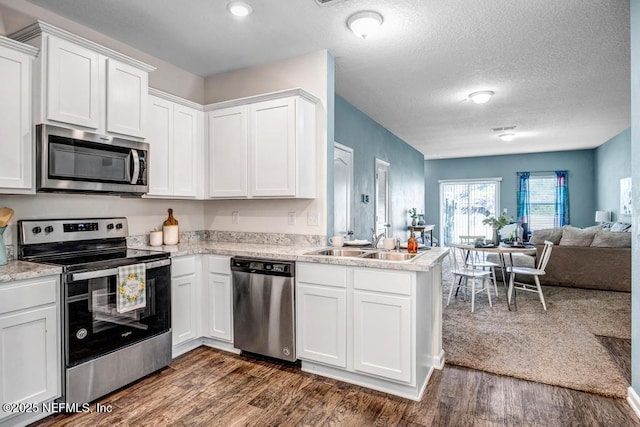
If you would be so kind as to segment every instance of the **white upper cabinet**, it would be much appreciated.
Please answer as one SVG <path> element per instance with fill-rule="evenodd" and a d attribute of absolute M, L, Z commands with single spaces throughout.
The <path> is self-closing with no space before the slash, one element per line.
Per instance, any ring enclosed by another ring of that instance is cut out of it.
<path fill-rule="evenodd" d="M 0 100 L 0 154 L 0 193 L 29 192 L 33 189 L 33 132 L 31 120 L 31 82 L 32 62 L 37 53 L 37 49 L 0 36 Z"/>
<path fill-rule="evenodd" d="M 47 105 L 46 112 L 47 119 L 90 128 L 98 129 L 100 122 L 100 106 L 99 55 L 95 52 L 67 41 L 53 37 L 48 37 L 46 69 L 48 92 L 46 96 Z"/>
<path fill-rule="evenodd" d="M 64 124 L 100 133 L 111 133 L 139 138 L 146 138 L 148 73 L 156 68 L 41 21 L 37 22 L 11 35 L 13 39 L 41 48 L 41 54 L 36 62 L 35 81 L 35 123 Z"/>
<path fill-rule="evenodd" d="M 314 198 L 316 194 L 316 98 L 299 88 L 265 95 L 224 102 L 207 106 L 209 126 L 209 198 Z"/>
<path fill-rule="evenodd" d="M 148 72 L 139 69 L 112 59 L 107 59 L 107 82 L 106 91 L 107 95 L 106 112 L 106 131 L 140 137 L 145 137 L 147 106 L 148 78 Z"/>
<path fill-rule="evenodd" d="M 216 198 L 233 198 L 244 197 L 248 196 L 247 185 L 248 178 L 247 169 L 247 157 L 248 147 L 247 128 L 248 110 L 247 106 L 238 106 L 218 110 L 210 112 L 208 116 L 209 136 L 209 197 Z"/>
<path fill-rule="evenodd" d="M 149 115 L 148 120 L 148 136 L 147 141 L 150 145 L 149 191 L 147 196 L 170 197 L 192 197 L 203 196 L 199 190 L 204 187 L 201 179 L 203 142 L 204 138 L 203 127 L 203 111 L 181 104 L 189 102 L 153 89 L 148 98 Z"/>

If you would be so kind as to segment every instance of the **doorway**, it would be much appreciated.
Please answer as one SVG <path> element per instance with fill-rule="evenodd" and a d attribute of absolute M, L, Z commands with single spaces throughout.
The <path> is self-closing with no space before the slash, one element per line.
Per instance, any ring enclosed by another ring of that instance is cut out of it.
<path fill-rule="evenodd" d="M 444 243 L 459 241 L 460 236 L 483 236 L 487 238 L 492 238 L 492 231 L 491 227 L 481 222 L 486 218 L 485 212 L 495 216 L 498 212 L 500 204 L 499 194 L 501 178 L 490 178 L 481 180 L 454 180 L 440 181 L 440 241 Z"/>
<path fill-rule="evenodd" d="M 378 235 L 383 233 L 387 238 L 390 226 L 389 184 L 390 164 L 380 159 L 376 159 L 375 170 L 375 234 Z"/>
<path fill-rule="evenodd" d="M 339 235 L 348 236 L 353 230 L 352 208 L 353 198 L 353 149 L 336 142 L 334 144 L 334 157 L 333 161 L 334 179 L 334 235 Z"/>

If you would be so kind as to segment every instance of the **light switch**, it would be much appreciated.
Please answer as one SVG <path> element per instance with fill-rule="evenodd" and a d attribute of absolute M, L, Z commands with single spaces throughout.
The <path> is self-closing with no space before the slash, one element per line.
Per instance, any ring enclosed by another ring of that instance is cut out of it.
<path fill-rule="evenodd" d="M 232 211 L 232 224 L 239 224 L 239 211 Z"/>
<path fill-rule="evenodd" d="M 288 212 L 288 225 L 296 225 L 296 212 Z"/>

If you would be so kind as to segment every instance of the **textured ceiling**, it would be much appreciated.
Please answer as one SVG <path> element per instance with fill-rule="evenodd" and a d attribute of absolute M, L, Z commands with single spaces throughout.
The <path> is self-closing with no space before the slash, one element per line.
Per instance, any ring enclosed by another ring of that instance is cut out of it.
<path fill-rule="evenodd" d="M 257 65 L 326 48 L 336 57 L 336 92 L 429 158 L 442 158 L 594 148 L 630 126 L 629 1 L 621 0 L 338 0 L 319 6 L 315 0 L 245 0 L 253 6 L 253 14 L 241 20 L 226 13 L 226 0 L 29 0 L 34 3 L 201 76 Z M 367 40 L 358 39 L 346 27 L 346 19 L 358 10 L 376 10 L 385 17 L 380 33 Z M 479 90 L 492 90 L 497 93 L 488 104 L 478 105 L 465 101 L 467 93 Z M 491 128 L 516 125 L 517 139 L 505 144 Z"/>

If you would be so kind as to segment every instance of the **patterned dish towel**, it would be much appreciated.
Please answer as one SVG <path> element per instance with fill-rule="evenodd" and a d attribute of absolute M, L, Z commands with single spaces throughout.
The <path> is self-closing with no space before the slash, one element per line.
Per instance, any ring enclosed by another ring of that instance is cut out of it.
<path fill-rule="evenodd" d="M 118 269 L 117 307 L 117 313 L 123 313 L 128 312 L 140 308 L 146 307 L 146 271 L 144 263 L 120 267 Z"/>

